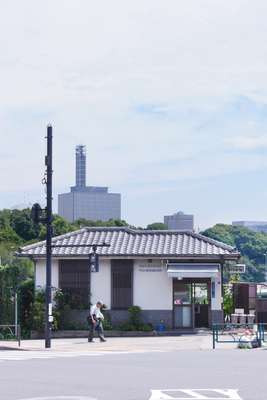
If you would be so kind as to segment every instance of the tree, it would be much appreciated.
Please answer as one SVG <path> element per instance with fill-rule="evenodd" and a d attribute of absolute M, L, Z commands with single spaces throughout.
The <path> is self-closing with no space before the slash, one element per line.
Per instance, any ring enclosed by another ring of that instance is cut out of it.
<path fill-rule="evenodd" d="M 149 230 L 167 230 L 168 228 L 166 224 L 159 222 L 154 222 L 156 223 L 149 224 L 146 229 Z"/>
<path fill-rule="evenodd" d="M 40 229 L 40 225 L 38 225 L 34 224 L 31 218 L 31 210 L 29 209 L 26 209 L 22 210 L 11 210 L 10 215 L 10 224 L 11 228 L 15 231 L 17 235 L 21 237 L 24 241 L 28 241 L 34 239 L 38 239 L 39 237 Z"/>
<path fill-rule="evenodd" d="M 216 240 L 223 242 L 232 246 L 236 247 L 243 257 L 242 258 L 247 267 L 246 269 L 246 273 L 242 275 L 242 280 L 260 282 L 265 280 L 265 266 L 263 265 L 264 259 L 264 254 L 267 253 L 267 234 L 263 233 L 255 232 L 243 227 L 222 224 L 218 224 L 202 232 L 204 235 Z"/>
<path fill-rule="evenodd" d="M 5 244 L 7 246 L 18 245 L 22 243 L 23 242 L 22 240 L 14 230 L 9 226 L 6 227 L 1 229 L 0 230 L 0 242 L 1 244 Z"/>
<path fill-rule="evenodd" d="M 72 224 L 78 229 L 84 227 L 116 227 L 129 226 L 127 222 L 125 220 L 115 219 L 111 219 L 107 221 L 97 220 L 98 221 L 88 220 L 81 218 L 77 220 Z"/>

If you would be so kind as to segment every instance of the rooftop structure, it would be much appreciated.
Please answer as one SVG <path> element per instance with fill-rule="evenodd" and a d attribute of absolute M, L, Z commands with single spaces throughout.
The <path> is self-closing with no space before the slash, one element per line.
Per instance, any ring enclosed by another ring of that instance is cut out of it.
<path fill-rule="evenodd" d="M 118 193 L 108 193 L 108 187 L 90 186 L 86 186 L 86 147 L 83 145 L 78 145 L 75 150 L 76 160 L 76 181 L 75 186 L 71 187 L 70 193 L 58 194 L 58 214 L 70 222 L 80 219 L 109 221 L 111 219 L 121 219 L 121 195 Z"/>
<path fill-rule="evenodd" d="M 178 212 L 172 215 L 164 216 L 164 224 L 169 228 L 167 229 L 176 230 L 184 230 L 193 231 L 194 229 L 194 216 L 190 214 L 185 214 L 181 211 Z"/>
<path fill-rule="evenodd" d="M 86 187 L 86 146 L 82 145 L 78 145 L 77 147 L 76 145 L 76 187 L 78 188 L 82 188 Z"/>

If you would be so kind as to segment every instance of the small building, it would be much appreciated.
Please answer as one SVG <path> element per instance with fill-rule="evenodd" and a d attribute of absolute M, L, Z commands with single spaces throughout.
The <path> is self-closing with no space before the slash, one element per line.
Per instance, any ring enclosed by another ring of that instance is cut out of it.
<path fill-rule="evenodd" d="M 92 186 L 86 186 L 86 148 L 82 145 L 78 145 L 76 148 L 76 185 L 71 188 L 70 192 L 64 193 L 58 195 L 58 214 L 70 222 L 73 222 L 79 219 L 83 219 L 96 221 L 98 220 L 107 221 L 111 219 L 121 219 L 121 193 L 109 193 L 108 187 Z"/>
<path fill-rule="evenodd" d="M 196 233 L 185 231 L 159 231 L 135 230 L 127 227 L 107 228 L 89 227 L 53 238 L 53 244 L 57 246 L 53 248 L 52 280 L 52 286 L 61 289 L 77 302 L 85 307 L 88 303 L 89 271 L 88 255 L 91 250 L 90 245 L 108 243 L 109 247 L 98 248 L 99 258 L 99 272 L 93 272 L 90 279 L 92 303 L 100 299 L 104 301 L 108 308 L 111 319 L 114 324 L 125 321 L 128 316 L 127 309 L 133 305 L 141 306 L 143 320 L 154 325 L 158 324 L 162 319 L 169 328 L 184 328 L 207 327 L 214 323 L 223 322 L 223 314 L 222 275 L 225 262 L 237 260 L 240 255 L 233 247 Z M 35 287 L 44 287 L 46 274 L 45 263 L 46 249 L 44 241 L 26 246 L 21 249 L 21 256 L 31 258 L 35 264 Z"/>
<path fill-rule="evenodd" d="M 173 230 L 178 230 L 185 231 L 183 230 L 193 231 L 194 229 L 194 216 L 191 214 L 185 214 L 181 211 L 178 212 L 172 215 L 164 216 L 164 223 L 167 227 L 168 229 Z"/>

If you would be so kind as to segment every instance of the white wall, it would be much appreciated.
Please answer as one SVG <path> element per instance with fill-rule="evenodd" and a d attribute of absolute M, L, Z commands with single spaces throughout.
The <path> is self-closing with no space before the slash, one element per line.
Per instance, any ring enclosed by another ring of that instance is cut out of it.
<path fill-rule="evenodd" d="M 99 272 L 93 273 L 91 275 L 91 287 L 92 299 L 92 303 L 96 303 L 99 300 L 103 301 L 108 308 L 112 307 L 111 306 L 111 271 L 110 260 L 100 259 Z"/>
<path fill-rule="evenodd" d="M 172 279 L 168 277 L 166 267 L 160 263 L 162 261 L 154 261 L 148 264 L 147 260 L 135 260 L 134 265 L 134 286 L 133 300 L 134 304 L 139 306 L 145 310 L 172 310 Z"/>
<path fill-rule="evenodd" d="M 211 282 L 214 282 L 215 286 L 215 297 L 211 297 L 211 310 L 221 310 L 222 308 L 222 302 L 223 302 L 221 286 L 221 273 L 219 272 L 216 278 L 212 278 Z"/>
<path fill-rule="evenodd" d="M 46 283 L 46 261 L 44 260 L 38 260 L 36 261 L 35 272 L 35 288 L 38 288 L 38 286 L 45 287 Z M 58 260 L 52 259 L 52 286 L 58 288 L 59 282 L 58 284 L 59 278 Z"/>
<path fill-rule="evenodd" d="M 160 260 L 149 263 L 145 260 L 134 260 L 133 290 L 133 303 L 145 310 L 172 310 L 173 293 L 172 283 L 172 279 L 168 277 L 165 265 L 162 265 Z M 92 302 L 102 300 L 110 309 L 111 305 L 111 271 L 110 260 L 100 259 L 100 263 L 99 272 L 91 274 Z M 211 280 L 215 283 L 215 298 L 211 297 L 211 310 L 221 310 L 222 301 L 221 282 L 221 275 L 219 272 L 217 277 Z M 46 279 L 46 275 L 45 260 L 37 260 L 35 271 L 35 287 L 45 287 Z M 58 276 L 59 272 L 58 265 L 58 260 L 53 259 L 52 262 L 52 287 L 58 287 Z"/>

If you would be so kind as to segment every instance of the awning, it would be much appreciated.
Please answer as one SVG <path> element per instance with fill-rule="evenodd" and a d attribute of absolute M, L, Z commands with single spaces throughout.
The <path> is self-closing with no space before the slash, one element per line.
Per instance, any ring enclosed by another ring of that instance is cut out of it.
<path fill-rule="evenodd" d="M 218 264 L 212 264 L 190 263 L 192 264 L 186 263 L 169 263 L 171 264 L 167 264 L 167 268 L 168 276 L 173 278 L 177 278 L 181 279 L 186 278 L 209 278 L 216 277 L 220 269 L 220 265 Z"/>

